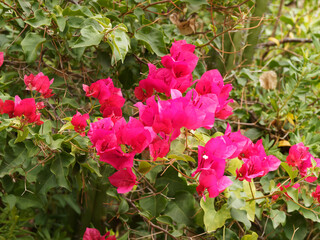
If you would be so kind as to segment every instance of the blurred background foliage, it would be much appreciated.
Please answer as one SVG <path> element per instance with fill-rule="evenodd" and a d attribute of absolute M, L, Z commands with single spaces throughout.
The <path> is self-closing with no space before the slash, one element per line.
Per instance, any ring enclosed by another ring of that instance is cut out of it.
<path fill-rule="evenodd" d="M 0 99 L 12 99 L 16 94 L 23 98 L 29 97 L 23 82 L 24 75 L 43 73 L 54 79 L 53 87 L 55 95 L 46 102 L 46 108 L 42 110 L 44 125 L 31 128 L 28 137 L 24 141 L 15 143 L 16 133 L 7 127 L 5 120 L 1 121 L 0 130 L 0 197 L 0 239 L 80 239 L 86 227 L 97 227 L 102 233 L 107 229 L 111 230 L 123 239 L 258 239 L 303 239 L 318 239 L 320 234 L 319 218 L 310 211 L 296 206 L 287 206 L 285 199 L 273 204 L 268 198 L 253 204 L 258 207 L 244 206 L 244 199 L 231 195 L 227 201 L 223 196 L 213 200 L 201 201 L 195 191 L 195 185 L 171 167 L 163 171 L 164 167 L 143 161 L 135 167 L 140 184 L 134 191 L 126 195 L 118 195 L 107 179 L 113 171 L 110 167 L 100 164 L 88 145 L 88 140 L 79 136 L 69 141 L 72 131 L 58 132 L 78 110 L 83 113 L 89 112 L 91 106 L 82 89 L 82 84 L 90 84 L 96 80 L 111 77 L 127 99 L 123 111 L 126 118 L 138 112 L 132 105 L 137 101 L 133 93 L 134 87 L 148 75 L 148 62 L 160 66 L 160 57 L 166 55 L 173 41 L 184 39 L 189 43 L 196 45 L 196 54 L 200 58 L 194 74 L 194 79 L 198 79 L 207 70 L 218 68 L 227 83 L 233 83 L 232 93 L 234 113 L 228 120 L 217 120 L 215 129 L 196 132 L 198 138 L 207 139 L 218 131 L 223 132 L 227 122 L 232 124 L 233 130 L 240 130 L 253 141 L 262 137 L 267 154 L 273 154 L 284 160 L 290 146 L 302 141 L 316 157 L 320 155 L 320 13 L 318 0 L 216 0 L 164 0 L 160 1 L 146 0 L 29 0 L 0 0 L 0 49 L 5 55 L 4 65 L 0 68 Z M 257 181 L 257 191 L 268 193 L 277 179 L 281 179 L 285 172 L 280 170 Z M 195 167 L 195 155 L 189 154 L 173 164 L 176 168 L 190 176 L 191 169 Z M 175 154 L 185 154 L 185 148 L 177 141 L 172 148 Z M 91 119 L 101 116 L 98 111 L 91 114 Z M 234 189 L 246 189 L 242 184 Z M 246 214 L 254 217 L 250 223 Z M 306 191 L 301 196 L 305 199 L 308 195 Z M 225 206 L 231 206 L 232 210 L 226 210 Z M 200 142 L 194 141 L 195 146 Z"/>

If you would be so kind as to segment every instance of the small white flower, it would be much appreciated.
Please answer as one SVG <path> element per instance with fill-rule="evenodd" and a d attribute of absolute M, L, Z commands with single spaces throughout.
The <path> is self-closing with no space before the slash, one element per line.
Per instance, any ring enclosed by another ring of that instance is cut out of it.
<path fill-rule="evenodd" d="M 208 158 L 208 156 L 207 155 L 203 155 L 203 158 L 207 160 Z"/>

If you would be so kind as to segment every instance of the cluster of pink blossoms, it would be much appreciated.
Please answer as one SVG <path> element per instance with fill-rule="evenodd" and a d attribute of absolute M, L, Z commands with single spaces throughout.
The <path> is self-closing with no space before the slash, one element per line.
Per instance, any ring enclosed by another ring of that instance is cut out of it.
<path fill-rule="evenodd" d="M 4 61 L 4 53 L 2 52 L 0 52 L 0 67 L 3 65 Z"/>
<path fill-rule="evenodd" d="M 232 133 L 229 124 L 224 135 L 209 140 L 204 147 L 200 146 L 198 148 L 198 169 L 192 174 L 194 175 L 200 172 L 199 181 L 199 185 L 197 188 L 199 195 L 204 196 L 204 192 L 207 188 L 210 198 L 215 197 L 233 183 L 227 176 L 224 175 L 226 163 L 226 159 L 232 159 L 237 157 L 243 160 L 244 163 L 241 168 L 236 170 L 237 178 L 242 181 L 244 180 L 251 181 L 252 178 L 265 176 L 269 171 L 273 171 L 277 169 L 281 163 L 279 159 L 271 155 L 267 156 L 265 153 L 261 140 L 255 144 L 248 138 L 242 135 L 240 131 Z"/>
<path fill-rule="evenodd" d="M 100 112 L 102 113 L 104 118 L 110 117 L 115 121 L 122 117 L 122 112 L 121 108 L 124 104 L 125 100 L 122 95 L 121 89 L 120 88 L 116 88 L 113 83 L 111 78 L 106 78 L 108 79 L 102 79 L 90 85 L 90 86 L 83 84 L 83 89 L 86 93 L 86 96 L 89 97 L 97 98 L 101 106 L 100 108 Z"/>
<path fill-rule="evenodd" d="M 100 230 L 98 230 L 94 228 L 86 228 L 86 230 L 83 237 L 83 240 L 116 240 L 116 237 L 114 236 L 110 236 L 110 232 L 108 232 L 104 235 L 101 235 L 99 231 Z"/>
<path fill-rule="evenodd" d="M 43 102 L 40 102 L 36 103 L 34 98 L 28 98 L 21 100 L 19 96 L 15 96 L 15 101 L 11 100 L 5 100 L 4 102 L 0 98 L 0 114 L 8 114 L 10 118 L 16 117 L 20 117 L 20 118 L 22 125 L 24 125 L 30 123 L 34 123 L 38 125 L 44 124 L 42 123 L 44 122 L 40 120 L 41 113 L 38 111 L 44 107 L 44 106 Z"/>
<path fill-rule="evenodd" d="M 228 100 L 231 84 L 224 85 L 222 77 L 217 70 L 212 70 L 205 73 L 200 80 L 193 81 L 192 73 L 199 58 L 194 54 L 195 46 L 187 43 L 183 40 L 174 42 L 170 50 L 170 54 L 162 57 L 163 68 L 158 69 L 153 65 L 149 63 L 149 74 L 147 78 L 141 81 L 135 91 L 137 98 L 144 101 L 134 104 L 139 110 L 139 119 L 131 118 L 126 122 L 122 115 L 121 108 L 124 102 L 120 89 L 115 88 L 110 78 L 97 81 L 90 86 L 82 85 L 87 96 L 97 98 L 101 106 L 100 110 L 104 118 L 91 124 L 88 136 L 101 160 L 110 164 L 119 171 L 109 177 L 111 184 L 117 187 L 119 193 L 129 192 L 136 183 L 136 177 L 132 171 L 134 156 L 148 148 L 151 156 L 155 161 L 158 157 L 165 157 L 169 151 L 171 142 L 179 136 L 181 127 L 194 130 L 201 127 L 212 128 L 216 117 L 225 118 L 232 114 L 232 109 L 227 104 L 233 100 Z M 161 100 L 158 96 L 154 95 L 154 91 L 166 94 L 168 100 Z M 81 126 L 75 122 L 79 122 L 82 116 L 78 115 L 78 120 L 74 119 L 74 126 Z M 197 81 L 196 89 L 186 90 Z"/>
<path fill-rule="evenodd" d="M 22 99 L 18 96 L 15 96 L 15 100 L 5 100 L 4 102 L 0 98 L 0 114 L 8 114 L 9 118 L 19 117 L 22 124 L 23 125 L 30 123 L 34 123 L 38 125 L 44 124 L 42 123 L 44 122 L 40 120 L 41 114 L 39 110 L 45 107 L 43 102 L 36 102 L 34 98 L 30 98 Z M 44 75 L 41 72 L 35 76 L 32 74 L 24 77 L 24 81 L 26 85 L 26 90 L 35 90 L 40 93 L 43 98 L 47 98 L 53 95 L 52 93 L 52 89 L 49 88 L 53 81 L 53 78 L 50 82 L 48 77 Z"/>
<path fill-rule="evenodd" d="M 306 177 L 306 178 L 304 179 L 309 182 L 313 182 L 317 180 L 317 177 L 313 176 L 309 176 L 307 177 L 307 170 L 312 167 L 312 159 L 314 159 L 317 167 L 320 167 L 320 159 L 315 157 L 309 152 L 309 148 L 304 146 L 302 142 L 292 146 L 289 150 L 289 154 L 286 159 L 288 165 L 296 168 L 299 170 L 301 177 Z"/>
<path fill-rule="evenodd" d="M 26 90 L 30 90 L 30 91 L 34 90 L 40 93 L 43 98 L 48 98 L 54 95 L 53 93 L 52 95 L 52 89 L 50 89 L 50 85 L 53 83 L 54 79 L 48 80 L 50 79 L 41 72 L 35 76 L 32 74 L 28 75 L 30 76 L 25 75 L 24 78 L 25 85 L 27 86 Z"/>
<path fill-rule="evenodd" d="M 125 101 L 119 88 L 115 88 L 110 78 L 99 80 L 89 86 L 83 85 L 86 96 L 98 99 L 101 106 L 100 111 L 104 118 L 90 124 L 88 136 L 101 160 L 111 165 L 118 171 L 109 177 L 109 182 L 117 188 L 118 193 L 125 193 L 130 191 L 136 183 L 136 177 L 132 170 L 135 155 L 148 149 L 151 157 L 155 160 L 166 156 L 170 149 L 171 142 L 179 136 L 181 128 L 193 130 L 203 127 L 209 129 L 213 127 L 215 118 L 225 119 L 232 114 L 232 108 L 227 104 L 234 100 L 228 98 L 232 88 L 231 84 L 224 84 L 223 79 L 218 70 L 210 70 L 203 74 L 199 80 L 193 81 L 192 74 L 198 60 L 194 53 L 195 47 L 183 40 L 174 42 L 170 50 L 170 54 L 163 57 L 161 62 L 164 67 L 157 69 L 155 65 L 149 64 L 149 73 L 147 78 L 141 81 L 135 91 L 136 97 L 143 101 L 135 104 L 139 111 L 139 119 L 130 118 L 128 122 L 123 118 L 121 108 Z M 277 170 L 281 161 L 272 155 L 267 156 L 260 139 L 256 144 L 239 132 L 232 132 L 229 124 L 224 135 L 211 139 L 204 147 L 198 146 L 198 167 L 193 176 L 199 173 L 199 185 L 197 189 L 199 195 L 204 196 L 204 191 L 208 191 L 210 197 L 215 197 L 233 183 L 226 175 L 224 175 L 227 159 L 232 159 L 237 157 L 243 161 L 243 165 L 236 171 L 237 179 L 250 181 L 254 178 L 265 176 L 268 172 Z M 75 130 L 83 135 L 88 115 L 77 113 L 72 120 Z M 298 167 L 302 176 L 306 175 L 305 169 L 311 166 L 311 160 L 308 160 L 308 156 L 299 160 L 290 160 L 296 162 L 294 166 Z M 160 99 L 155 92 L 164 93 L 168 99 Z M 294 145 L 289 155 L 294 155 Z M 194 83 L 196 88 L 188 90 Z"/>

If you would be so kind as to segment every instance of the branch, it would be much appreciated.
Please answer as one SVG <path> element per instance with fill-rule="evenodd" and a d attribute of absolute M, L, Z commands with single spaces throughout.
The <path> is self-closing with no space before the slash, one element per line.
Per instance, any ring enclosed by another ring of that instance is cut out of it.
<path fill-rule="evenodd" d="M 176 240 L 179 240 L 175 237 L 170 233 L 168 231 L 157 225 L 156 225 L 149 220 L 149 219 L 142 215 L 140 211 L 137 207 L 132 201 L 132 200 L 126 197 L 125 198 L 132 206 L 139 214 L 143 219 L 149 223 L 152 227 L 157 229 L 163 232 L 168 235 L 172 238 Z"/>
<path fill-rule="evenodd" d="M 250 1 L 251 0 L 245 0 L 245 1 L 239 4 L 226 7 L 223 6 L 215 7 L 212 6 L 212 9 L 215 10 L 224 10 L 233 8 L 237 8 L 246 3 Z"/>
<path fill-rule="evenodd" d="M 284 38 L 284 39 L 279 41 L 280 44 L 288 43 L 292 42 L 293 43 L 311 43 L 313 42 L 312 39 L 294 38 Z M 277 44 L 275 42 L 269 41 L 270 42 L 258 44 L 258 47 L 263 47 L 276 46 Z"/>

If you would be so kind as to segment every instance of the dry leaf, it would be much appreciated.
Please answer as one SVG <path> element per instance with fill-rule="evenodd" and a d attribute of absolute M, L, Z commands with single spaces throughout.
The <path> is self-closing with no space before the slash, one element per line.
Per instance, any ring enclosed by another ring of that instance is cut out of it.
<path fill-rule="evenodd" d="M 189 17 L 189 19 L 185 21 L 181 21 L 177 13 L 172 13 L 169 18 L 172 23 L 176 25 L 179 30 L 181 34 L 185 35 L 189 35 L 195 33 L 197 28 L 196 17 L 194 16 Z"/>
<path fill-rule="evenodd" d="M 262 74 L 259 79 L 260 83 L 263 88 L 268 90 L 269 89 L 275 89 L 277 85 L 277 77 L 276 72 L 272 71 L 267 71 Z"/>

